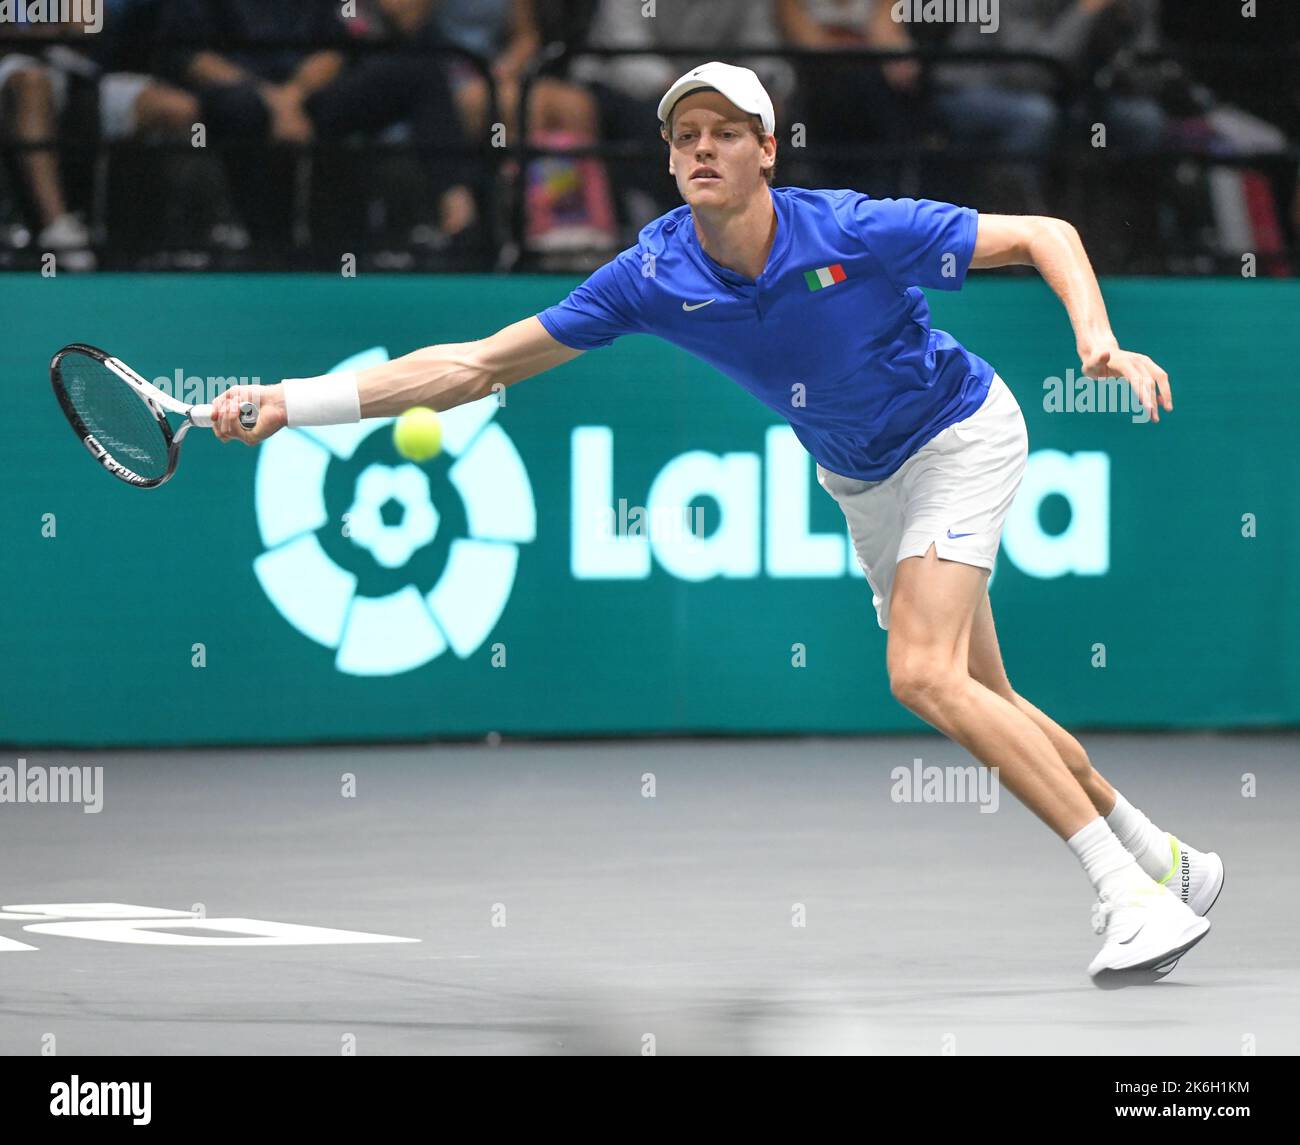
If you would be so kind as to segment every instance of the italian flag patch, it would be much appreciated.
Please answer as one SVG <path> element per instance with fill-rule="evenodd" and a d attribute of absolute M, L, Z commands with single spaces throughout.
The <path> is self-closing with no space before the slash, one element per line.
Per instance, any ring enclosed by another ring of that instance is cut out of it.
<path fill-rule="evenodd" d="M 826 267 L 805 271 L 804 276 L 809 289 L 815 291 L 845 280 L 846 275 L 841 264 L 834 264 Z"/>

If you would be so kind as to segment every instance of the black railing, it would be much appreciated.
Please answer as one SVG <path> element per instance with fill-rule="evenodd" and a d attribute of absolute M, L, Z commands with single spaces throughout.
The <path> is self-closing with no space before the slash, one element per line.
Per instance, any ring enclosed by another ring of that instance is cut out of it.
<path fill-rule="evenodd" d="M 654 121 L 647 122 L 644 142 L 597 141 L 585 147 L 539 147 L 527 140 L 525 126 L 530 96 L 540 76 L 562 74 L 576 57 L 607 59 L 637 56 L 695 59 L 698 48 L 606 49 L 552 45 L 537 56 L 521 80 L 514 120 L 520 127 L 502 148 L 489 138 L 434 152 L 410 143 L 380 143 L 374 138 L 292 144 L 224 141 L 205 149 L 219 155 L 269 147 L 295 156 L 295 186 L 289 251 L 309 265 L 315 255 L 309 204 L 314 167 L 325 155 L 344 154 L 368 165 L 385 154 L 465 157 L 477 160 L 483 184 L 481 242 L 467 260 L 470 266 L 511 270 L 547 265 L 527 245 L 527 165 L 543 157 L 594 157 L 614 164 L 663 158 L 667 152 Z M 1300 159 L 1294 139 L 1283 149 L 1261 155 L 1208 154 L 1204 147 L 1176 146 L 1136 157 L 1089 146 L 1085 137 L 1066 135 L 1045 156 L 1014 156 L 1014 162 L 1049 167 L 1054 185 L 1063 189 L 1064 214 L 1082 217 L 1092 192 L 1139 163 L 1144 172 L 1167 175 L 1191 164 L 1200 174 L 1208 167 L 1240 167 L 1264 170 L 1281 185 Z M 1077 73 L 1055 58 L 1034 54 L 923 48 L 895 51 L 853 49 L 825 52 L 778 47 L 727 53 L 737 63 L 773 58 L 794 65 L 834 61 L 874 65 L 907 58 L 919 61 L 923 86 L 929 82 L 937 64 L 1029 65 L 1041 70 L 1064 123 L 1080 93 Z M 809 163 L 848 174 L 879 162 L 911 165 L 913 183 L 919 166 L 940 163 L 956 171 L 1013 159 L 948 135 L 922 131 L 906 143 L 835 141 L 832 147 L 782 151 L 780 164 L 798 167 Z M 467 63 L 487 85 L 489 123 L 502 124 L 500 99 L 489 61 L 453 47 L 357 39 L 322 45 L 288 41 L 245 43 L 228 40 L 188 44 L 174 41 L 156 46 L 154 60 L 161 69 L 163 55 L 186 47 L 216 51 L 335 50 L 352 59 L 373 54 L 458 59 Z M 97 243 L 110 253 L 109 265 L 130 265 L 133 253 L 115 245 L 107 193 L 116 161 L 194 152 L 188 141 L 103 140 L 95 130 L 75 136 L 90 145 L 93 160 L 92 231 Z M 1149 68 L 1198 59 L 1240 63 L 1240 57 L 1211 50 L 1197 54 L 1145 53 L 1132 58 Z M 1300 60 L 1297 50 L 1286 48 L 1252 60 L 1252 66 L 1294 67 Z M 34 51 L 58 43 L 74 48 L 85 45 L 81 36 L 10 43 L 14 51 Z M 61 148 L 58 138 L 21 144 L 6 139 L 0 149 L 7 156 L 28 150 Z M 1189 249 L 1173 251 L 1174 269 L 1214 269 L 1214 257 L 1198 268 Z M 1288 268 L 1295 268 L 1293 239 L 1281 257 Z M 372 253 L 360 236 L 351 246 L 363 253 Z M 226 265 L 249 266 L 256 262 L 236 257 Z M 1219 270 L 1231 264 L 1235 252 L 1225 252 Z M 192 245 L 211 255 L 216 248 L 198 241 Z"/>
<path fill-rule="evenodd" d="M 97 118 L 88 125 L 63 124 L 62 137 L 23 141 L 0 137 L 0 160 L 31 151 L 66 151 L 70 144 L 86 150 L 78 158 L 88 160 L 93 171 L 89 201 L 89 225 L 96 248 L 109 251 L 108 265 L 132 268 L 140 263 L 114 243 L 107 204 L 114 165 L 129 159 L 145 160 L 200 153 L 219 157 L 278 152 L 293 157 L 292 218 L 285 246 L 278 247 L 270 264 L 255 254 L 225 254 L 224 260 L 204 262 L 204 269 L 291 269 L 313 265 L 313 239 L 308 205 L 316 162 L 327 156 L 347 157 L 366 165 L 387 154 L 439 160 L 454 157 L 477 161 L 483 213 L 478 232 L 482 239 L 476 247 L 438 256 L 436 261 L 450 269 L 471 269 L 493 264 L 498 250 L 509 243 L 508 207 L 501 197 L 505 185 L 499 170 L 510 159 L 505 148 L 492 147 L 487 139 L 434 148 L 411 142 L 381 142 L 376 134 L 356 133 L 347 138 L 296 143 L 247 139 L 206 140 L 200 149 L 188 138 L 103 139 Z M 493 124 L 501 120 L 500 96 L 490 61 L 455 46 L 358 39 L 324 44 L 291 39 L 239 40 L 228 38 L 193 40 L 173 39 L 152 46 L 146 73 L 157 82 L 200 95 L 204 89 L 185 85 L 170 65 L 177 51 L 187 49 L 246 55 L 290 50 L 336 52 L 350 62 L 365 57 L 426 57 L 432 62 L 454 60 L 467 64 L 486 85 L 486 116 Z M 39 52 L 48 47 L 86 48 L 84 36 L 65 36 L 0 40 L 0 49 L 40 58 Z M 182 243 L 185 250 L 213 257 L 224 253 L 208 239 L 195 235 Z M 21 269 L 38 263 L 38 251 L 27 258 L 11 258 L 11 265 Z M 370 254 L 363 235 L 348 246 Z M 97 84 L 110 71 L 87 79 L 80 77 L 83 87 Z M 162 254 L 165 246 L 157 243 L 148 254 Z M 88 101 L 97 112 L 98 98 Z M 452 105 L 445 114 L 458 114 Z"/>

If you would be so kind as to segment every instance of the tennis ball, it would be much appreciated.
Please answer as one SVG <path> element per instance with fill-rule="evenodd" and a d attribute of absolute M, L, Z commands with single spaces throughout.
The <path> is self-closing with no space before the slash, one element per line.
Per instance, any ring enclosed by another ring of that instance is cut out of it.
<path fill-rule="evenodd" d="M 442 449 L 442 431 L 438 413 L 427 407 L 413 407 L 402 414 L 395 424 L 393 432 L 394 447 L 401 456 L 415 462 L 423 462 L 435 457 Z"/>

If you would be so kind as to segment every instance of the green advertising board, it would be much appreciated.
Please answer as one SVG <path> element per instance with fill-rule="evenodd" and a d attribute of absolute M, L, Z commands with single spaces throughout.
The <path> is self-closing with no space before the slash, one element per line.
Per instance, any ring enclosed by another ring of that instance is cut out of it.
<path fill-rule="evenodd" d="M 9 489 L 0 512 L 0 741 L 16 746 L 323 741 L 502 735 L 909 731 L 921 725 L 890 697 L 880 630 L 838 512 L 784 423 L 713 369 L 650 337 L 632 337 L 444 418 L 446 449 L 412 470 L 394 451 L 388 423 L 281 434 L 256 451 L 191 434 L 176 478 L 156 492 L 132 489 L 101 472 L 64 424 L 47 382 L 49 356 L 69 340 L 98 344 L 191 401 L 231 379 L 272 381 L 486 335 L 561 298 L 575 280 L 544 277 L 2 277 Z M 936 321 L 993 363 L 1022 402 L 1032 455 L 990 588 L 1009 674 L 1020 691 L 1070 725 L 1124 728 L 1254 726 L 1300 723 L 1298 544 L 1297 386 L 1290 367 L 1300 283 L 1124 280 L 1104 284 L 1120 340 L 1168 367 L 1176 408 L 1156 426 L 1123 411 L 1088 410 L 1065 314 L 1040 281 L 974 278 L 960 294 L 931 296 Z M 688 509 L 704 535 L 669 528 Z"/>

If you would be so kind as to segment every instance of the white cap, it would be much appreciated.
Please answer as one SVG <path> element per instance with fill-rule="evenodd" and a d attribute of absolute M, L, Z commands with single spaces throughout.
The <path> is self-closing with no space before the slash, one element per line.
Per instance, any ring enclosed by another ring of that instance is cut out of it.
<path fill-rule="evenodd" d="M 775 123 L 774 108 L 770 97 L 753 70 L 717 61 L 712 61 L 688 71 L 673 83 L 658 105 L 658 116 L 661 123 L 666 123 L 672 108 L 683 96 L 702 88 L 714 88 L 742 111 L 759 116 L 766 134 L 774 134 Z"/>

